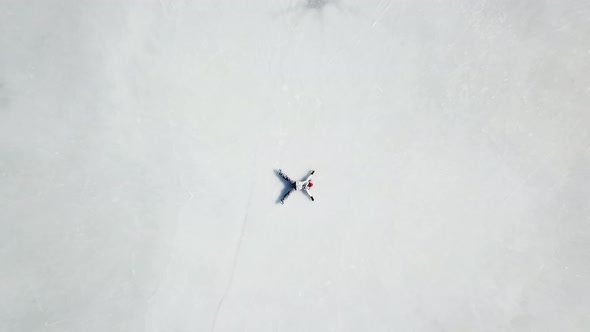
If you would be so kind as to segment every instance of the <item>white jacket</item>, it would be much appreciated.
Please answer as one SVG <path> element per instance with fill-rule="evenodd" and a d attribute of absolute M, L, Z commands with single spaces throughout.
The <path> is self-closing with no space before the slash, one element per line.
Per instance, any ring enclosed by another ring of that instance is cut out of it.
<path fill-rule="evenodd" d="M 307 191 L 309 183 L 313 175 L 313 171 L 305 180 L 301 181 L 295 181 L 295 188 L 297 191 L 302 190 L 303 190 Z"/>
<path fill-rule="evenodd" d="M 308 190 L 309 180 L 305 180 L 307 181 L 295 181 L 295 189 L 298 191 L 303 190 Z"/>

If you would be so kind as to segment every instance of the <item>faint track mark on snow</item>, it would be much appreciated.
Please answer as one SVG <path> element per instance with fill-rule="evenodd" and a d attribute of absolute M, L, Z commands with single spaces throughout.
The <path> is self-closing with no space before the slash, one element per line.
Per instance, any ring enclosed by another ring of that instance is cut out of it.
<path fill-rule="evenodd" d="M 36 292 L 30 284 L 28 284 L 29 291 L 33 298 L 34 302 L 35 305 L 37 309 L 43 316 L 47 316 L 47 312 L 40 299 L 37 292 Z M 47 324 L 47 320 L 43 323 L 46 325 Z"/>
<path fill-rule="evenodd" d="M 176 146 L 175 141 L 176 138 L 174 124 L 172 120 L 171 111 L 167 110 L 166 116 L 169 133 L 170 146 L 173 157 L 173 163 L 172 167 L 175 173 L 179 186 L 189 195 L 186 201 L 181 204 L 181 207 L 186 206 L 195 196 L 187 184 L 184 175 L 178 165 L 182 160 Z M 176 254 L 177 242 L 180 225 L 180 212 L 177 212 L 175 218 L 174 229 L 171 238 L 171 245 L 164 270 L 157 280 L 156 285 L 152 293 L 146 298 L 146 303 L 151 303 L 158 293 L 163 283 L 169 275 L 169 271 Z"/>
<path fill-rule="evenodd" d="M 248 198 L 246 208 L 246 212 L 243 218 L 240 226 L 240 230 L 232 261 L 232 265 L 230 271 L 230 275 L 228 281 L 221 297 L 217 305 L 215 313 L 212 324 L 211 332 L 215 331 L 220 312 L 224 302 L 233 284 L 239 256 L 241 249 L 244 237 L 248 219 L 251 202 L 254 190 L 251 189 Z M 256 151 L 254 158 L 254 169 L 257 170 L 257 161 L 258 151 Z M 253 186 L 256 181 L 256 177 L 252 177 L 252 182 L 250 188 L 254 188 Z"/>
<path fill-rule="evenodd" d="M 240 253 L 243 240 L 250 207 L 253 190 L 251 190 L 249 196 L 246 208 L 246 212 L 241 224 L 240 231 L 237 244 L 234 252 L 232 265 L 228 282 L 218 303 L 212 325 L 212 330 L 210 331 L 215 331 L 218 318 L 224 301 L 233 283 L 234 278 L 238 260 L 239 253 Z"/>

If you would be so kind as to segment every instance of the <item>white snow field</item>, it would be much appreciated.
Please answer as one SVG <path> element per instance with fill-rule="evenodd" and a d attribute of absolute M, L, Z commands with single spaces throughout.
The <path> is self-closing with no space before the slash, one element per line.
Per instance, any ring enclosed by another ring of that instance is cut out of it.
<path fill-rule="evenodd" d="M 188 1 L 8 0 L 0 2 L 0 332 L 218 331 L 590 331 L 590 2 L 583 0 L 427 0 L 335 1 L 325 0 Z M 280 167 L 295 180 L 315 169 L 314 203 L 297 191 L 283 205 L 276 203 L 287 186 L 275 173 Z"/>

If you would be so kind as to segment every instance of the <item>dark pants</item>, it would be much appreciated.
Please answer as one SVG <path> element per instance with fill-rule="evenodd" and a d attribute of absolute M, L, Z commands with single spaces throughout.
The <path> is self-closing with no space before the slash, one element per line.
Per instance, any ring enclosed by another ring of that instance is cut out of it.
<path fill-rule="evenodd" d="M 296 184 L 295 181 L 291 180 L 286 174 L 281 171 L 283 170 L 279 170 L 279 174 L 280 176 L 291 184 L 294 190 L 296 188 Z"/>
<path fill-rule="evenodd" d="M 296 185 L 295 181 L 291 180 L 287 175 L 282 172 L 282 170 L 279 170 L 279 175 L 285 180 L 290 183 L 292 187 L 281 199 L 281 203 L 283 203 L 286 198 L 296 189 Z"/>

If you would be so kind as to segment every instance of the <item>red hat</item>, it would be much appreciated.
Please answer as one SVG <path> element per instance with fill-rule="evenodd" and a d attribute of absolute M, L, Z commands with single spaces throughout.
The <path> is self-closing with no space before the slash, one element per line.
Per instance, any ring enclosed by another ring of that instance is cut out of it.
<path fill-rule="evenodd" d="M 310 181 L 309 180 L 308 187 L 312 188 L 310 187 L 313 187 L 313 183 Z"/>

